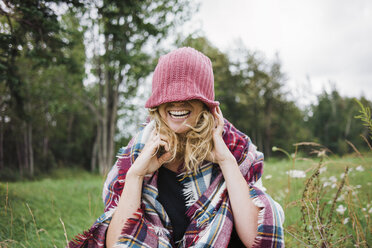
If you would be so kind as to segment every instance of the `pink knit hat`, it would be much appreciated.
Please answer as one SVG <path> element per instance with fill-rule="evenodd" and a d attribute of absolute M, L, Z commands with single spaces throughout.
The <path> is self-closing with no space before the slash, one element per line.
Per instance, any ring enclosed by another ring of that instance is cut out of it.
<path fill-rule="evenodd" d="M 219 105 L 219 101 L 214 101 L 214 80 L 211 60 L 200 52 L 190 47 L 184 47 L 176 50 L 165 55 L 160 58 L 153 74 L 152 87 L 152 93 L 145 105 L 146 108 L 152 108 L 168 102 L 183 101 L 198 99 L 205 103 L 213 113 L 215 107 Z"/>

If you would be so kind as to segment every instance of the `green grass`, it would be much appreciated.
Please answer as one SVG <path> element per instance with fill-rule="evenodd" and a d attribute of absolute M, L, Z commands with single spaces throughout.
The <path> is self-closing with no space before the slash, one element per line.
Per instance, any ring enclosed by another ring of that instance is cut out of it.
<path fill-rule="evenodd" d="M 352 247 L 357 244 L 361 247 L 365 247 L 372 242 L 371 232 L 372 228 L 370 217 L 372 209 L 372 202 L 371 198 L 372 194 L 372 152 L 363 155 L 363 158 L 355 155 L 350 155 L 342 157 L 326 157 L 321 164 L 320 173 L 318 177 L 319 181 L 319 190 L 316 192 L 310 192 L 310 196 L 306 203 L 310 202 L 314 208 L 311 214 L 305 214 L 305 218 L 316 218 L 316 202 L 315 195 L 319 193 L 319 205 L 318 215 L 324 214 L 318 219 L 323 220 L 323 228 L 329 228 L 329 232 L 335 236 L 329 238 L 334 241 L 328 247 Z M 265 163 L 265 171 L 263 177 L 263 183 L 270 195 L 283 206 L 285 213 L 285 242 L 288 247 L 305 247 L 307 243 L 310 247 L 321 247 L 321 240 L 316 229 L 315 223 L 311 228 L 308 219 L 305 225 L 302 219 L 303 215 L 301 209 L 304 204 L 303 194 L 307 181 L 319 166 L 320 158 L 309 159 L 296 157 L 295 162 L 287 160 L 270 160 Z M 293 178 L 288 176 L 287 170 L 300 170 L 306 172 L 306 178 Z M 335 203 L 335 207 L 333 211 L 331 209 L 333 201 L 340 186 L 344 177 L 345 183 Z M 335 211 L 340 205 L 346 208 L 343 214 Z M 329 225 L 326 225 L 331 212 L 333 212 L 333 217 Z M 349 170 L 346 179 L 343 175 L 347 166 Z M 315 189 L 308 186 L 310 191 Z M 364 171 L 360 171 L 362 167 Z M 314 235 L 314 230 L 317 235 Z M 359 222 L 359 228 L 357 228 Z"/>
<path fill-rule="evenodd" d="M 0 247 L 66 247 L 66 234 L 67 240 L 71 240 L 75 235 L 89 228 L 104 210 L 101 195 L 104 178 L 81 171 L 65 170 L 58 170 L 50 178 L 46 177 L 38 181 L 14 182 L 0 182 Z M 363 240 L 357 240 L 363 237 L 360 233 L 356 235 L 355 220 L 360 221 L 361 231 L 367 242 L 372 243 L 371 234 L 370 212 L 372 207 L 371 197 L 372 169 L 372 153 L 368 153 L 362 158 L 352 155 L 339 158 L 335 157 L 325 158 L 324 165 L 327 169 L 318 176 L 321 183 L 332 182 L 329 186 L 324 187 L 321 202 L 323 202 L 322 209 L 327 217 L 332 206 L 328 202 L 332 201 L 342 180 L 341 176 L 346 166 L 352 169 L 349 173 L 347 182 L 341 192 L 345 197 L 336 202 L 336 209 L 340 204 L 348 208 L 343 215 L 335 212 L 331 223 L 335 230 L 331 230 L 336 236 L 334 240 L 340 239 L 344 235 L 350 234 L 347 240 L 331 247 L 348 247 L 358 243 L 363 248 Z M 306 239 L 312 235 L 312 231 L 304 231 L 304 225 L 302 221 L 301 200 L 306 181 L 316 169 L 320 158 L 308 159 L 297 158 L 294 164 L 289 160 L 270 160 L 265 163 L 263 182 L 269 194 L 282 205 L 286 215 L 285 226 L 285 238 L 287 247 L 305 247 Z M 306 171 L 306 178 L 290 178 L 285 172 L 292 169 Z M 365 171 L 359 171 L 355 168 L 361 165 Z M 345 224 L 341 224 L 346 218 L 350 220 Z M 348 199 L 348 192 L 351 192 L 352 199 Z M 330 179 L 333 175 L 335 182 Z M 355 209 L 349 209 L 354 205 Z M 353 221 L 352 215 L 356 216 Z"/>
<path fill-rule="evenodd" d="M 53 178 L 47 178 L 37 181 L 7 183 L 1 182 L 0 187 L 0 247 L 66 247 L 66 241 L 65 233 L 62 221 L 64 224 L 68 240 L 85 229 L 90 227 L 103 210 L 103 204 L 101 198 L 103 180 L 102 176 L 92 175 L 85 172 L 63 170 L 58 172 Z M 68 174 L 66 178 L 61 178 L 64 174 Z"/>

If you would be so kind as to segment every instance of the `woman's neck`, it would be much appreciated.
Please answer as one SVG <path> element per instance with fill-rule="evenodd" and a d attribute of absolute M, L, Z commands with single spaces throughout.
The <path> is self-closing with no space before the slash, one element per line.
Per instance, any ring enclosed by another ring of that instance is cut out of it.
<path fill-rule="evenodd" d="M 175 158 L 174 160 L 170 161 L 170 162 L 163 165 L 166 168 L 172 171 L 177 173 L 181 171 L 179 170 L 182 165 L 184 161 L 183 158 Z"/>

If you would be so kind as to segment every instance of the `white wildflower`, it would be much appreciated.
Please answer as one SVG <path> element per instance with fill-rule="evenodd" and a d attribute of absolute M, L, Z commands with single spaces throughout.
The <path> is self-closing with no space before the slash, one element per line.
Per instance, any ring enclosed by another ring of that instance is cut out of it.
<path fill-rule="evenodd" d="M 341 173 L 340 177 L 342 180 L 345 176 L 345 173 Z"/>
<path fill-rule="evenodd" d="M 364 170 L 363 166 L 361 165 L 360 165 L 355 169 L 358 171 L 363 172 Z"/>
<path fill-rule="evenodd" d="M 272 177 L 272 175 L 267 175 L 263 178 L 267 179 L 271 179 Z"/>
<path fill-rule="evenodd" d="M 337 178 L 335 176 L 331 176 L 329 179 L 330 181 L 334 183 L 337 182 Z"/>
<path fill-rule="evenodd" d="M 319 173 L 321 174 L 325 172 L 327 169 L 327 167 L 323 167 L 319 169 Z"/>
<path fill-rule="evenodd" d="M 324 183 L 323 182 L 323 187 L 326 187 L 331 185 L 331 183 L 327 181 Z"/>
<path fill-rule="evenodd" d="M 372 208 L 370 208 L 368 212 L 370 214 L 372 214 Z"/>
<path fill-rule="evenodd" d="M 366 209 L 367 208 L 362 208 L 362 212 L 363 210 L 365 213 Z"/>
<path fill-rule="evenodd" d="M 336 212 L 337 212 L 343 215 L 347 208 L 345 207 L 341 204 L 340 204 L 336 210 Z"/>
<path fill-rule="evenodd" d="M 331 186 L 332 189 L 336 188 L 337 186 L 336 182 L 335 184 L 334 182 Z"/>
<path fill-rule="evenodd" d="M 324 150 L 320 151 L 317 155 L 319 157 L 324 157 L 326 155 L 326 151 Z"/>
<path fill-rule="evenodd" d="M 358 189 L 362 187 L 361 185 L 356 185 L 357 190 Z"/>
<path fill-rule="evenodd" d="M 349 220 L 348 216 L 347 219 L 346 217 L 343 221 L 343 224 L 347 224 Z"/>
<path fill-rule="evenodd" d="M 341 195 L 337 198 L 337 201 L 343 201 L 345 199 L 343 194 Z"/>
<path fill-rule="evenodd" d="M 305 171 L 299 170 L 291 170 L 286 172 L 288 174 L 289 174 L 290 177 L 295 178 L 305 178 L 306 176 L 306 175 Z"/>

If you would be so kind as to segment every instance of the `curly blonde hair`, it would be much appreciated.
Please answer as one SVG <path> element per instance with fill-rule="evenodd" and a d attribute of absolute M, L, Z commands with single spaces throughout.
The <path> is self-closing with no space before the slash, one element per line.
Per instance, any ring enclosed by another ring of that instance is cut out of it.
<path fill-rule="evenodd" d="M 197 124 L 193 127 L 185 123 L 191 129 L 184 134 L 178 134 L 171 130 L 159 113 L 158 108 L 151 108 L 149 111 L 151 119 L 155 120 L 155 125 L 158 132 L 166 137 L 169 144 L 170 152 L 172 156 L 167 162 L 170 162 L 175 159 L 184 159 L 184 168 L 187 173 L 197 173 L 199 167 L 211 152 L 213 148 L 213 129 L 215 125 L 213 114 L 205 108 L 197 117 Z"/>

